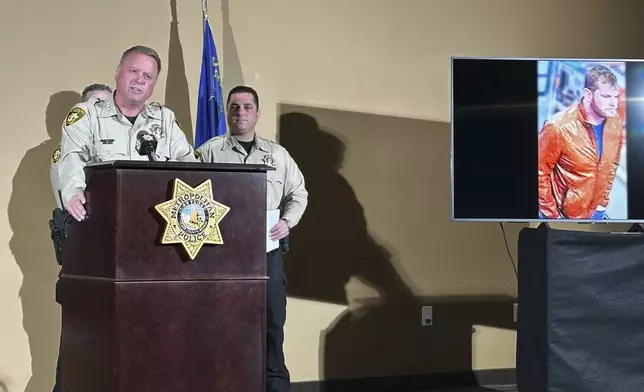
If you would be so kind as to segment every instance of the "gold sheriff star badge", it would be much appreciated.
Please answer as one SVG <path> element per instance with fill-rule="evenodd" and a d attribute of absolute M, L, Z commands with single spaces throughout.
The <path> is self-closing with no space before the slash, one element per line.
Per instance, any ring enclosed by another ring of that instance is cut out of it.
<path fill-rule="evenodd" d="M 194 189 L 179 179 L 175 179 L 172 199 L 155 206 L 155 208 L 167 223 L 161 243 L 166 244 L 182 244 L 191 260 L 194 260 L 204 244 L 223 244 L 219 223 L 230 210 L 229 207 L 214 200 L 211 180 L 207 180 Z"/>

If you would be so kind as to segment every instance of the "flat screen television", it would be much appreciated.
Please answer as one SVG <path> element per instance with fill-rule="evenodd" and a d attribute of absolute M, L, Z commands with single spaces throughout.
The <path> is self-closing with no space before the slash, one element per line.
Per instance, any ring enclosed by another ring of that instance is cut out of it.
<path fill-rule="evenodd" d="M 469 58 L 455 57 L 451 60 L 451 169 L 452 221 L 532 222 L 644 222 L 644 61 L 603 59 Z"/>

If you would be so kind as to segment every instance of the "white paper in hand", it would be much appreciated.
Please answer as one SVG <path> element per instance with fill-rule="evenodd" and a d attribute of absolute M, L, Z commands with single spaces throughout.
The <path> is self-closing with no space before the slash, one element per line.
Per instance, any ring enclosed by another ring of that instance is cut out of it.
<path fill-rule="evenodd" d="M 267 226 L 266 249 L 267 253 L 279 247 L 279 240 L 274 241 L 270 239 L 270 230 L 279 222 L 280 216 L 280 210 L 268 210 L 267 213 L 267 220 L 266 218 Z"/>

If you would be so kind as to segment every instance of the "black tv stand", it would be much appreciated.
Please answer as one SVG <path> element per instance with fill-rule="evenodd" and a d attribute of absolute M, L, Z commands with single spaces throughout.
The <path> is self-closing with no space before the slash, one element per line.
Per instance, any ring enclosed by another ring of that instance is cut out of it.
<path fill-rule="evenodd" d="M 644 293 L 638 283 L 644 280 L 644 223 L 631 222 L 618 232 L 577 231 L 574 226 L 563 230 L 549 229 L 546 222 L 539 222 L 538 228 L 527 227 L 520 230 L 518 245 L 518 292 L 519 314 L 517 328 L 516 375 L 519 392 L 553 392 L 557 391 L 578 392 L 631 392 L 644 386 L 644 373 L 633 370 L 644 368 L 644 338 L 633 322 L 641 312 L 641 305 L 644 301 Z M 604 345 L 595 342 L 611 342 Z"/>

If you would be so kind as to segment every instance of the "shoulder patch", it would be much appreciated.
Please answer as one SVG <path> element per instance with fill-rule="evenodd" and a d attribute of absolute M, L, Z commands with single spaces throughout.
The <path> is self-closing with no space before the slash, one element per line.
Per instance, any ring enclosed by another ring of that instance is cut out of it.
<path fill-rule="evenodd" d="M 197 160 L 201 160 L 202 155 L 198 150 L 194 150 L 194 155 Z"/>
<path fill-rule="evenodd" d="M 59 143 L 52 155 L 52 163 L 55 164 L 60 160 L 61 154 L 61 146 Z"/>
<path fill-rule="evenodd" d="M 85 110 L 80 107 L 76 106 L 70 110 L 65 120 L 66 126 L 69 126 L 75 123 L 84 117 L 86 114 Z"/>

